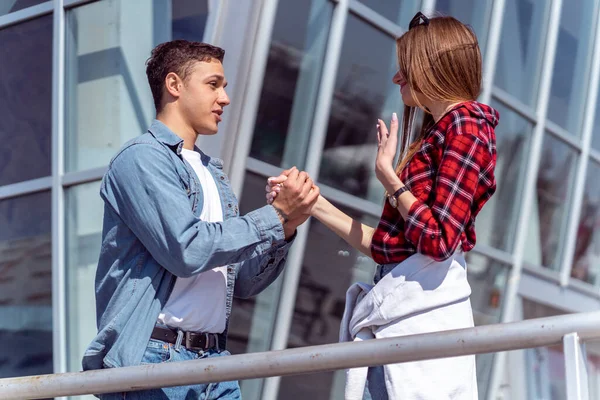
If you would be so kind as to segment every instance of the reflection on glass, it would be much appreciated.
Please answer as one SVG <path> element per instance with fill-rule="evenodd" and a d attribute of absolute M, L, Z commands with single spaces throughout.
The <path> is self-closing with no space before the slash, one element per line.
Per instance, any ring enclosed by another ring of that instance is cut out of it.
<path fill-rule="evenodd" d="M 452 16 L 462 22 L 471 26 L 476 33 L 482 54 L 485 54 L 485 47 L 488 33 L 489 23 L 492 5 L 492 0 L 437 0 L 435 6 L 437 11 L 444 15 Z"/>
<path fill-rule="evenodd" d="M 26 8 L 32 6 L 48 1 L 49 0 L 4 0 L 0 2 L 0 16 L 10 13 L 18 11 Z"/>
<path fill-rule="evenodd" d="M 571 277 L 591 283 L 597 286 L 600 285 L 600 182 L 598 178 L 600 175 L 600 165 L 590 160 L 587 174 L 582 203 L 580 208 L 581 212 L 577 234 L 574 256 L 571 273 Z"/>
<path fill-rule="evenodd" d="M 562 400 L 567 398 L 566 391 L 565 375 L 564 352 L 562 343 L 555 346 L 541 347 L 525 350 L 525 368 L 527 379 L 527 396 L 523 397 L 532 400 Z M 523 319 L 529 319 L 555 316 L 565 314 L 563 311 L 525 299 L 522 302 Z"/>
<path fill-rule="evenodd" d="M 247 299 L 234 298 L 232 313 L 228 333 L 228 350 L 233 354 L 238 354 L 263 351 L 268 351 L 270 346 L 282 281 L 281 276 L 258 296 Z M 244 185 L 240 203 L 240 213 L 243 215 L 266 204 L 264 189 L 267 177 L 247 172 L 244 181 Z M 264 379 L 243 380 L 240 384 L 244 400 L 259 400 Z"/>
<path fill-rule="evenodd" d="M 593 12 L 596 8 L 596 0 L 573 0 L 563 5 L 562 9 L 554 67 L 548 109 L 548 118 L 555 122 L 575 135 L 580 135 L 580 129 L 583 118 L 584 104 L 587 93 L 586 89 L 589 82 L 588 72 L 592 54 L 591 47 L 592 43 L 593 25 L 596 18 Z"/>
<path fill-rule="evenodd" d="M 317 220 L 313 218 L 311 223 L 296 300 L 288 344 L 289 348 L 338 342 L 339 328 L 345 305 L 345 292 L 354 281 L 372 282 L 375 266 L 374 262 L 351 247 Z M 338 397 L 343 394 L 343 384 L 341 388 L 342 392 L 330 398 L 330 392 L 335 391 L 337 378 L 334 372 L 282 377 L 279 398 L 284 399 L 298 399 L 327 400 Z M 342 208 L 342 210 L 354 218 L 370 226 L 376 226 L 378 220 L 373 217 L 363 215 L 358 212 Z"/>
<path fill-rule="evenodd" d="M 537 192 L 533 206 L 530 223 L 528 228 L 527 243 L 525 247 L 525 260 L 533 264 L 551 268 L 556 270 L 560 268 L 560 257 L 564 243 L 571 193 L 571 189 L 574 179 L 575 166 L 577 158 L 576 152 L 565 144 L 547 133 L 545 134 L 540 165 L 536 184 Z"/>
<path fill-rule="evenodd" d="M 277 12 L 259 106 L 256 119 L 250 156 L 271 164 L 287 168 L 295 165 L 302 169 L 306 155 L 314 114 L 331 16 L 333 7 L 329 0 L 298 1 L 294 0 L 281 0 L 277 8 Z"/>
<path fill-rule="evenodd" d="M 417 7 L 421 3 L 414 0 L 397 0 L 393 1 L 387 0 L 358 0 L 384 17 L 406 28 L 414 14 L 418 11 Z"/>
<path fill-rule="evenodd" d="M 587 355 L 587 367 L 588 381 L 589 399 L 600 399 L 600 341 L 596 340 L 591 341 L 587 340 L 585 344 L 585 348 Z"/>
<path fill-rule="evenodd" d="M 505 7 L 495 80 L 496 85 L 528 105 L 534 107 L 537 97 L 539 80 L 546 27 L 550 2 L 533 0 L 507 0 Z"/>
<path fill-rule="evenodd" d="M 377 149 L 376 124 L 379 117 L 389 125 L 393 112 L 397 112 L 401 121 L 402 104 L 398 85 L 392 84 L 392 77 L 398 69 L 395 44 L 393 39 L 350 14 L 348 18 L 336 82 L 329 123 L 321 164 L 319 182 L 344 191 L 350 194 L 380 203 L 383 197 L 383 188 L 375 177 L 374 168 Z"/>
<path fill-rule="evenodd" d="M 505 298 L 505 292 L 509 271 L 509 266 L 505 264 L 495 261 L 485 256 L 472 252 L 467 254 L 466 258 L 467 264 L 468 280 L 472 290 L 471 297 L 471 301 L 474 317 L 475 325 L 483 325 L 499 323 Z M 478 354 L 476 363 L 477 371 L 478 390 L 480 394 L 485 394 L 490 380 L 494 357 L 494 353 Z"/>
<path fill-rule="evenodd" d="M 477 243 L 484 244 L 506 251 L 511 251 L 514 244 L 514 236 L 516 228 L 524 176 L 525 164 L 529 146 L 529 140 L 534 127 L 525 119 L 499 102 L 493 101 L 490 105 L 500 113 L 500 122 L 495 131 L 497 146 L 497 162 L 495 172 L 497 184 L 496 192 L 483 208 L 477 217 L 476 222 Z"/>
<path fill-rule="evenodd" d="M 51 213 L 51 199 L 50 192 L 43 192 L 0 201 L 0 338 L 2 345 L 2 352 L 0 356 L 0 378 L 30 375 L 47 374 L 53 371 L 52 320 Z"/>
<path fill-rule="evenodd" d="M 0 108 L 1 112 L 0 125 L 0 186 L 51 175 L 51 124 L 52 40 L 52 16 L 48 15 L 25 22 L 0 29 L 0 59 L 4 60 L 0 65 Z M 3 7 L 0 3 L 0 16 Z"/>
<path fill-rule="evenodd" d="M 67 349 L 68 371 L 75 372 L 81 370 L 81 361 L 85 350 L 96 334 L 96 323 L 94 285 L 95 275 L 101 243 L 101 235 L 104 204 L 99 194 L 100 181 L 71 187 L 67 190 L 65 198 L 66 252 L 67 319 L 68 351 Z M 94 398 L 88 396 L 79 398 Z"/>
<path fill-rule="evenodd" d="M 595 120 L 594 124 L 592 128 L 592 146 L 594 150 L 600 151 L 600 96 L 597 97 L 595 116 Z"/>
<path fill-rule="evenodd" d="M 154 104 L 145 73 L 145 64 L 153 47 L 172 38 L 181 38 L 201 41 L 206 21 L 207 11 L 207 1 L 178 0 L 168 1 L 139 0 L 135 2 L 116 0 L 91 3 L 69 11 L 67 15 L 67 40 L 66 147 L 66 170 L 72 171 L 104 166 L 124 142 L 146 131 L 155 114 Z"/>

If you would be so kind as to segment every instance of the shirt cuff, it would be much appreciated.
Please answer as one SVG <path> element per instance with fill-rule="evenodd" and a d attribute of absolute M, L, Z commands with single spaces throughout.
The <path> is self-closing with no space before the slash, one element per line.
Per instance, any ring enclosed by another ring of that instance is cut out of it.
<path fill-rule="evenodd" d="M 405 238 L 413 244 L 418 251 L 419 245 L 423 230 L 427 225 L 422 221 L 423 217 L 423 213 L 428 209 L 427 205 L 422 202 L 417 200 L 413 204 L 410 208 L 408 212 L 404 230 Z"/>
<path fill-rule="evenodd" d="M 269 204 L 258 209 L 246 214 L 256 226 L 258 230 L 262 244 L 258 246 L 259 253 L 263 253 L 272 247 L 271 246 L 282 242 L 285 243 L 284 230 L 278 215 L 274 208 Z"/>

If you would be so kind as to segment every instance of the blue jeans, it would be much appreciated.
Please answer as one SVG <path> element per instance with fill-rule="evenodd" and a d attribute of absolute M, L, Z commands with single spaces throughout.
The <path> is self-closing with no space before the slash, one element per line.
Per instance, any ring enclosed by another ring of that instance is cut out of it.
<path fill-rule="evenodd" d="M 229 382 L 224 382 L 173 387 L 140 391 L 104 394 L 99 395 L 100 399 L 105 400 L 115 400 L 119 399 L 136 400 L 169 400 L 173 399 L 182 400 L 241 400 L 241 392 L 237 381 L 231 381 Z M 230 355 L 227 350 L 219 351 L 212 349 L 200 354 L 181 347 L 175 351 L 175 345 L 155 339 L 150 339 L 142 360 L 142 365 L 147 364 L 154 364 L 168 362 L 191 360 Z"/>
<path fill-rule="evenodd" d="M 365 390 L 363 396 L 363 400 L 389 400 L 385 383 L 385 377 L 384 370 L 383 366 L 378 366 L 376 367 L 369 367 L 368 369 L 367 382 L 365 386 Z"/>

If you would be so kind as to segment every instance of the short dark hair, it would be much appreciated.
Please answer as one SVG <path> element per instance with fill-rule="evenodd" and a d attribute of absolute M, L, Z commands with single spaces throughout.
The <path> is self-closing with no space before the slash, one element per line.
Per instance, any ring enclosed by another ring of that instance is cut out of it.
<path fill-rule="evenodd" d="M 185 81 L 191 71 L 190 68 L 194 61 L 204 62 L 208 62 L 214 59 L 223 62 L 225 51 L 221 48 L 206 43 L 183 40 L 174 40 L 160 44 L 153 49 L 150 57 L 146 63 L 146 73 L 155 104 L 156 112 L 160 112 L 165 79 L 169 72 L 174 72 Z"/>

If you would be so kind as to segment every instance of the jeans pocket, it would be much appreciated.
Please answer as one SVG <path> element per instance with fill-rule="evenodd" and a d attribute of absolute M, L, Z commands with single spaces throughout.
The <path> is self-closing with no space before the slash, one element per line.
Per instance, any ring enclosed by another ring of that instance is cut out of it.
<path fill-rule="evenodd" d="M 173 357 L 173 349 L 171 344 L 158 340 L 150 339 L 145 352 L 142 358 L 141 365 L 150 364 L 155 364 L 162 363 L 170 361 Z"/>

